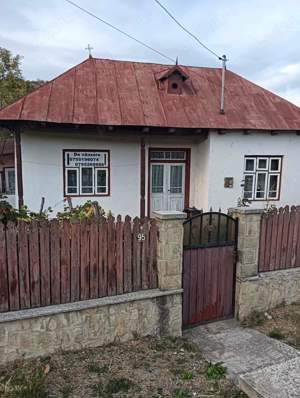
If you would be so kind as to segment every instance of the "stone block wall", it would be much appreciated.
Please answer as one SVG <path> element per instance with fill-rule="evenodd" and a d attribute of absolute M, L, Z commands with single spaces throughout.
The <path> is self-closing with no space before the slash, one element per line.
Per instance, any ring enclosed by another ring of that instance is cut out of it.
<path fill-rule="evenodd" d="M 300 303 L 300 268 L 262 273 L 254 277 L 249 277 L 242 281 L 238 280 L 237 283 L 237 291 L 238 315 L 240 320 L 244 319 L 252 313 L 253 311 L 264 312 L 283 304 L 287 304 Z"/>
<path fill-rule="evenodd" d="M 104 345 L 115 342 L 123 342 L 135 338 L 149 335 L 156 336 L 168 335 L 181 336 L 181 291 L 163 292 L 156 290 L 133 293 L 124 295 L 104 298 L 77 303 L 65 304 L 57 306 L 45 307 L 39 309 L 18 311 L 4 314 L 0 314 L 0 364 L 22 358 L 27 358 L 48 355 L 58 350 L 77 350 Z"/>

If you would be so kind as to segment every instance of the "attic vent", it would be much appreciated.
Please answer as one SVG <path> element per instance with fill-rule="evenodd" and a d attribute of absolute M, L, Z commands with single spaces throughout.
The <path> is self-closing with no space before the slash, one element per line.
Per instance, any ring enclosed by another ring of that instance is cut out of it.
<path fill-rule="evenodd" d="M 168 93 L 173 94 L 181 94 L 183 90 L 184 82 L 188 79 L 188 75 L 178 66 L 177 65 L 173 67 L 162 73 L 158 76 L 159 85 L 161 89 L 165 89 Z"/>

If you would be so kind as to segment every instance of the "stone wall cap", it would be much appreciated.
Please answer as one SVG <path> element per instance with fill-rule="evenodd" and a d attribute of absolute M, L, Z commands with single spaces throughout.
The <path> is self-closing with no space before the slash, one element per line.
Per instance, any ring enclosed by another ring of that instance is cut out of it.
<path fill-rule="evenodd" d="M 253 208 L 241 207 L 235 207 L 237 208 L 232 208 L 228 209 L 228 211 L 231 215 L 233 213 L 242 214 L 260 214 L 264 213 L 264 209 Z"/>
<path fill-rule="evenodd" d="M 169 289 L 163 291 L 159 289 L 148 289 L 150 290 L 139 291 L 120 295 L 103 297 L 101 298 L 82 301 L 63 304 L 46 306 L 47 307 L 40 307 L 32 309 L 27 309 L 3 313 L 0 313 L 0 323 L 16 321 L 24 319 L 28 319 L 58 314 L 84 310 L 92 308 L 128 303 L 129 302 L 136 301 L 153 299 L 158 297 L 182 294 L 183 289 Z"/>
<path fill-rule="evenodd" d="M 163 220 L 170 220 L 183 219 L 187 218 L 187 214 L 185 212 L 175 211 L 153 211 L 153 214 L 154 218 L 155 218 Z"/>

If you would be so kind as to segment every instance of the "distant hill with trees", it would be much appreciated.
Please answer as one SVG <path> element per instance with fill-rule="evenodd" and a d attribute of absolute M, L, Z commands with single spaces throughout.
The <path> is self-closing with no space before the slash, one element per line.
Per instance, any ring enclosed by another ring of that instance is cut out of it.
<path fill-rule="evenodd" d="M 0 47 L 0 109 L 10 104 L 18 99 L 47 82 L 39 79 L 35 80 L 28 80 L 24 79 L 21 69 L 21 62 L 23 57 L 19 55 L 13 55 L 12 52 L 4 48 Z M 8 134 L 2 129 L 0 129 L 0 138 Z"/>

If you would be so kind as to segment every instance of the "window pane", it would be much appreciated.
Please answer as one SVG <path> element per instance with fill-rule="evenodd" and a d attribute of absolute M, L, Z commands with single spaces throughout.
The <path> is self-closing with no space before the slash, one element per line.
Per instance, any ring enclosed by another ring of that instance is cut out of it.
<path fill-rule="evenodd" d="M 15 170 L 13 169 L 6 169 L 6 193 L 10 195 L 14 195 L 15 193 Z"/>
<path fill-rule="evenodd" d="M 162 165 L 152 165 L 152 193 L 163 193 L 163 189 L 164 173 L 164 166 Z"/>
<path fill-rule="evenodd" d="M 265 197 L 265 193 L 266 177 L 266 173 L 258 173 L 257 176 L 257 185 L 256 194 L 256 198 L 261 199 L 262 199 Z"/>
<path fill-rule="evenodd" d="M 245 166 L 245 170 L 248 171 L 255 171 L 255 159 L 246 159 Z"/>
<path fill-rule="evenodd" d="M 73 169 L 69 170 L 67 170 L 67 194 L 78 194 L 77 177 L 77 175 L 78 171 Z"/>
<path fill-rule="evenodd" d="M 175 151 L 171 152 L 171 159 L 174 160 L 185 160 L 185 151 Z"/>
<path fill-rule="evenodd" d="M 81 190 L 83 194 L 89 193 L 93 193 L 93 168 L 88 168 L 86 167 L 81 169 Z"/>
<path fill-rule="evenodd" d="M 247 175 L 245 176 L 244 187 L 244 198 L 249 199 L 251 199 L 253 196 L 253 186 L 254 176 L 252 175 Z"/>
<path fill-rule="evenodd" d="M 160 160 L 164 159 L 165 154 L 164 151 L 151 151 L 150 154 L 150 159 L 153 160 Z"/>
<path fill-rule="evenodd" d="M 278 159 L 271 159 L 270 164 L 270 170 L 273 171 L 279 171 L 280 164 L 280 160 Z"/>
<path fill-rule="evenodd" d="M 267 168 L 268 163 L 268 159 L 264 159 L 266 158 L 262 159 L 258 159 L 258 169 L 262 169 L 266 170 Z"/>
<path fill-rule="evenodd" d="M 170 183 L 170 193 L 182 193 L 182 189 L 183 171 L 183 166 L 171 166 Z"/>
<path fill-rule="evenodd" d="M 107 174 L 107 170 L 96 170 L 96 192 L 100 194 L 103 193 L 107 193 L 107 177 L 106 179 Z"/>
<path fill-rule="evenodd" d="M 279 176 L 277 175 L 270 175 L 269 182 L 269 192 L 268 194 L 269 198 L 276 198 L 277 196 L 278 188 Z"/>

